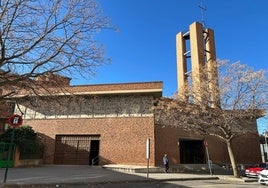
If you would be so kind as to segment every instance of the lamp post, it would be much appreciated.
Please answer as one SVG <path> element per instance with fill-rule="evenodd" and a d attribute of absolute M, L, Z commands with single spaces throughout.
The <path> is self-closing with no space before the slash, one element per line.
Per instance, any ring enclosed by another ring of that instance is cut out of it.
<path fill-rule="evenodd" d="M 265 149 L 266 157 L 265 162 L 267 162 L 268 160 L 267 152 L 268 152 L 267 137 L 267 133 L 265 131 L 264 135 L 265 141 Z"/>

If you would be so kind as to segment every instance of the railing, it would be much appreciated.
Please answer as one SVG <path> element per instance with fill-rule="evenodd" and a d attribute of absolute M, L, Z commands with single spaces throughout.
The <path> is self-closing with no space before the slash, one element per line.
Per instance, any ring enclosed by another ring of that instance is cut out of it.
<path fill-rule="evenodd" d="M 96 164 L 97 164 L 99 160 L 98 157 L 99 156 L 97 156 L 93 158 L 91 162 L 92 167 Z"/>

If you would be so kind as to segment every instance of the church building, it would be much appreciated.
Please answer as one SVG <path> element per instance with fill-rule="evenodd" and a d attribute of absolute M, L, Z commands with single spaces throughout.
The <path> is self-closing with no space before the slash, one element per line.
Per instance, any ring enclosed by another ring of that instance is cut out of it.
<path fill-rule="evenodd" d="M 206 147 L 213 162 L 219 164 L 230 163 L 226 144 L 213 137 L 204 137 L 182 129 L 178 127 L 156 125 L 153 110 L 154 101 L 162 97 L 163 85 L 162 81 L 127 83 L 88 85 L 79 85 L 71 86 L 69 78 L 56 77 L 62 79 L 63 87 L 59 89 L 50 85 L 52 95 L 44 95 L 35 100 L 33 94 L 26 98 L 27 90 L 14 97 L 18 103 L 14 108 L 14 114 L 23 114 L 23 125 L 31 126 L 45 146 L 43 161 L 46 164 L 97 165 L 114 164 L 147 165 L 146 152 L 146 141 L 150 139 L 150 157 L 149 162 L 150 166 L 161 166 L 164 153 L 169 155 L 170 165 L 187 164 L 203 164 L 207 162 Z M 178 93 L 187 92 L 187 58 L 189 54 L 186 45 L 190 46 L 192 74 L 199 75 L 201 66 L 204 62 L 206 53 L 207 63 L 212 71 L 216 66 L 216 56 L 213 29 L 204 29 L 202 24 L 196 22 L 190 25 L 190 30 L 185 33 L 179 32 L 176 37 L 177 49 L 177 59 Z M 238 163 L 245 164 L 257 163 L 261 161 L 260 145 L 256 121 L 250 122 L 253 132 L 234 140 L 234 151 Z M 55 79 L 55 75 L 48 75 L 37 80 L 49 83 Z M 215 93 L 211 96 L 216 106 L 219 102 L 219 95 Z M 6 117 L 1 115 L 0 127 L 4 130 Z M 217 88 L 217 74 L 214 74 L 215 82 L 211 83 L 211 87 Z M 195 88 L 200 84 L 202 77 L 192 82 Z"/>

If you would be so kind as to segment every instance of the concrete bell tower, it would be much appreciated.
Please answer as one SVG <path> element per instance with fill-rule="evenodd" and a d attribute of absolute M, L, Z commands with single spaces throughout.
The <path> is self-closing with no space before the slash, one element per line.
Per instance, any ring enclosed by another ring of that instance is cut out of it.
<path fill-rule="evenodd" d="M 214 30 L 207 28 L 205 29 L 201 23 L 195 22 L 189 26 L 189 31 L 185 33 L 179 32 L 176 36 L 176 44 L 177 66 L 178 93 L 179 97 L 181 97 L 185 100 L 188 101 L 191 92 L 194 102 L 198 102 L 201 104 L 205 104 L 211 107 L 220 107 L 220 101 L 218 79 L 218 73 L 216 59 L 216 55 L 214 37 Z"/>

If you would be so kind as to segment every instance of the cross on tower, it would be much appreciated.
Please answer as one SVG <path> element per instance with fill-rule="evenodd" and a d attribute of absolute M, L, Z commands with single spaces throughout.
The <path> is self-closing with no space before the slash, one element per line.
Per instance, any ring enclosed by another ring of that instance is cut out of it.
<path fill-rule="evenodd" d="M 203 27 L 205 27 L 204 13 L 207 9 L 206 8 L 202 3 L 199 5 L 199 7 L 201 10 L 202 21 L 201 19 Z"/>

